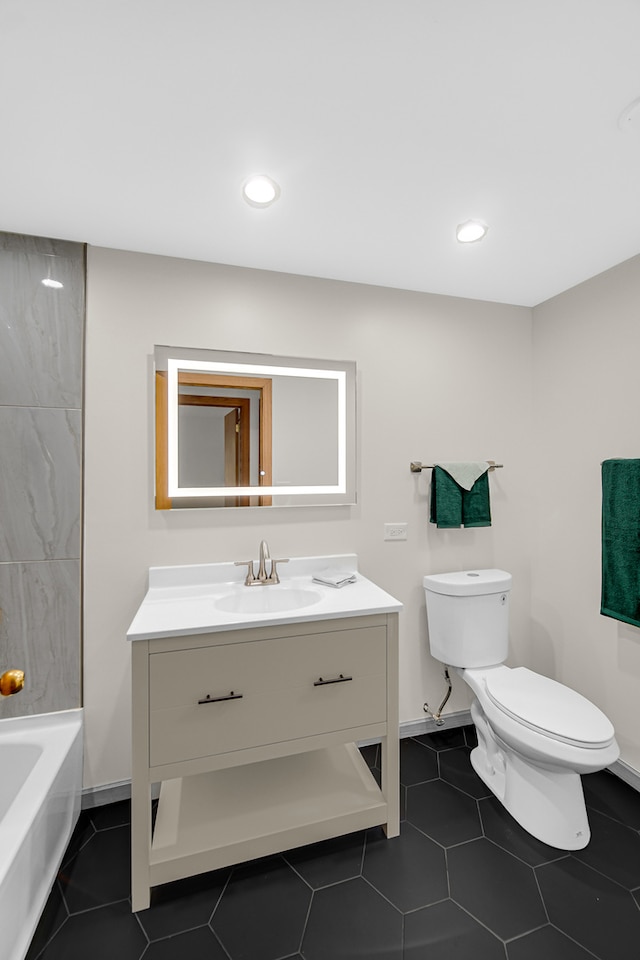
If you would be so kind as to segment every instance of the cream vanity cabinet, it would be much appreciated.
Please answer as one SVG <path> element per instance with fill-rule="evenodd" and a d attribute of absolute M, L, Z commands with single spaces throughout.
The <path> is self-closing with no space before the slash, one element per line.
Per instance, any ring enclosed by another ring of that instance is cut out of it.
<path fill-rule="evenodd" d="M 132 801 L 132 910 L 148 908 L 152 886 L 380 824 L 389 838 L 399 833 L 398 706 L 398 612 L 378 613 L 228 629 L 135 640 L 132 645 L 133 733 Z M 381 738 L 381 786 L 376 782 L 355 743 Z M 161 783 L 158 810 L 152 830 L 151 784 Z"/>

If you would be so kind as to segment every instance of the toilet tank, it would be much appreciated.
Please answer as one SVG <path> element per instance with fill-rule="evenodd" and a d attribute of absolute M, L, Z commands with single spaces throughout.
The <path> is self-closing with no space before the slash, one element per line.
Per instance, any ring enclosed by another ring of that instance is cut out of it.
<path fill-rule="evenodd" d="M 508 651 L 508 603 L 512 580 L 510 573 L 496 569 L 487 569 L 428 575 L 423 578 L 426 600 L 430 650 L 433 657 L 443 663 L 453 667 L 474 668 L 499 664 L 506 659 Z"/>

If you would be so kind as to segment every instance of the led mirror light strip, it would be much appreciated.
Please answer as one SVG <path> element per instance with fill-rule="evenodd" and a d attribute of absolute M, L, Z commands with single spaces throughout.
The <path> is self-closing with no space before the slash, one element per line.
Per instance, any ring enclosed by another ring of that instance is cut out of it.
<path fill-rule="evenodd" d="M 327 494 L 346 494 L 346 371 L 234 363 L 169 359 L 167 360 L 168 450 L 168 498 L 191 497 L 245 496 L 277 496 Z M 283 486 L 193 487 L 180 487 L 178 471 L 178 373 L 183 370 L 196 370 L 200 372 L 232 374 L 250 376 L 282 376 L 330 379 L 337 381 L 338 395 L 338 481 L 337 485 Z"/>

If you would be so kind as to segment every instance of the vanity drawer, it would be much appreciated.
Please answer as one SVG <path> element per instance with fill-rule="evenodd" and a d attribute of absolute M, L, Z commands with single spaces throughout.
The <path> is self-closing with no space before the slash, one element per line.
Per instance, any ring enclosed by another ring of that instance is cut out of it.
<path fill-rule="evenodd" d="M 150 760 L 152 766 L 295 739 L 386 720 L 386 630 L 385 626 L 220 645 L 150 655 Z"/>

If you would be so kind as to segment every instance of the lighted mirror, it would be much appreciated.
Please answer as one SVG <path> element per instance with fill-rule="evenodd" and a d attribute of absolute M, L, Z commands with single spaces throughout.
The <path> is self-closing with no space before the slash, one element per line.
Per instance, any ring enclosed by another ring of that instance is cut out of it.
<path fill-rule="evenodd" d="M 356 363 L 164 346 L 155 346 L 156 431 L 156 508 L 283 506 L 318 504 L 346 504 L 355 502 L 355 445 Z"/>

